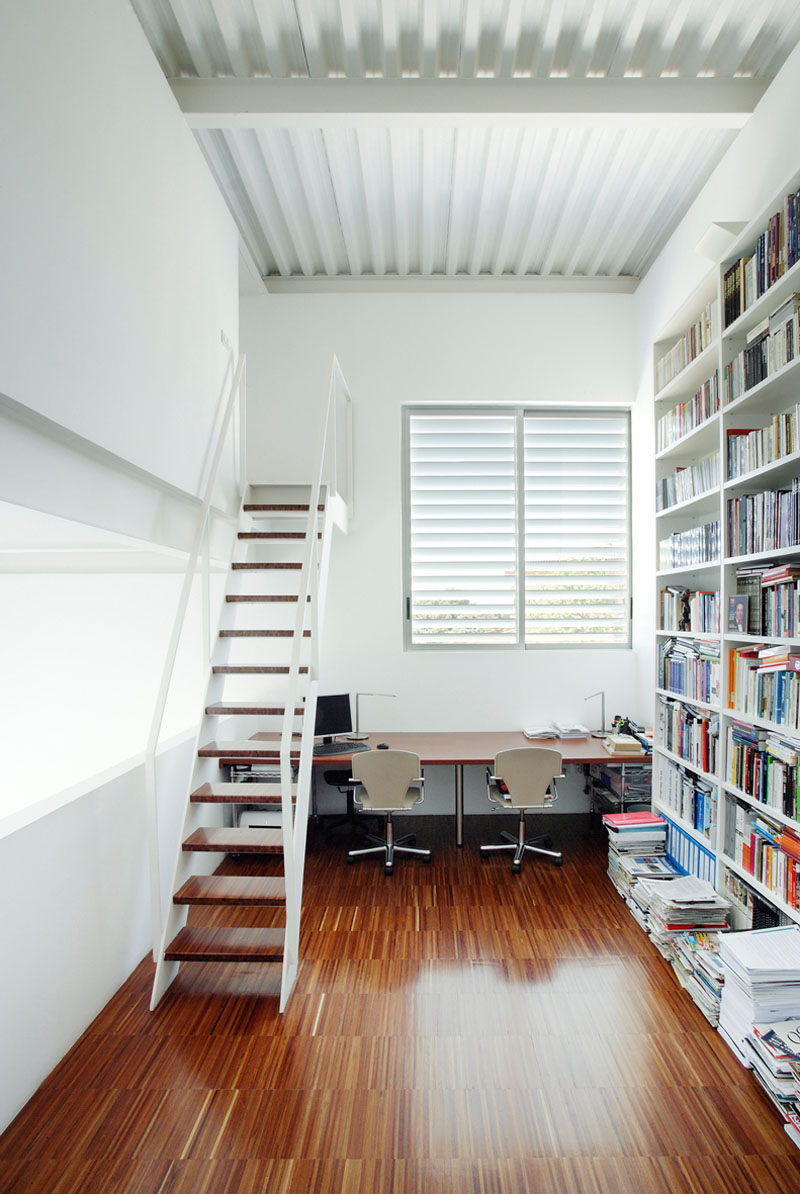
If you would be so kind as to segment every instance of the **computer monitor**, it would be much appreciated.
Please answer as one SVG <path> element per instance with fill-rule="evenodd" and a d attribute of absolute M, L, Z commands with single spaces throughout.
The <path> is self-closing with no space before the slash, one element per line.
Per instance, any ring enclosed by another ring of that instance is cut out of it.
<path fill-rule="evenodd" d="M 314 737 L 322 738 L 324 743 L 330 744 L 336 735 L 345 734 L 352 732 L 352 722 L 350 694 L 336 694 L 317 697 Z"/>

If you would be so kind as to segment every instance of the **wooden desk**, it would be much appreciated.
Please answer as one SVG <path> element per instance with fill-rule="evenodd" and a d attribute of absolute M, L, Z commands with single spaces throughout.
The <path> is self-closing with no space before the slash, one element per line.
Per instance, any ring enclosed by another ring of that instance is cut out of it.
<path fill-rule="evenodd" d="M 454 789 L 457 845 L 463 845 L 463 769 L 465 765 L 490 765 L 501 750 L 520 747 L 546 747 L 560 751 L 564 764 L 578 764 L 638 761 L 651 757 L 643 754 L 633 756 L 630 760 L 610 755 L 596 738 L 564 739 L 528 739 L 519 731 L 475 732 L 388 732 L 381 734 L 370 734 L 366 740 L 372 749 L 383 741 L 391 748 L 410 751 L 419 755 L 423 766 L 454 766 Z M 352 757 L 349 753 L 328 756 L 316 755 L 313 762 L 332 766 L 338 762 L 349 767 Z"/>
<path fill-rule="evenodd" d="M 454 790 L 457 846 L 463 845 L 463 769 L 465 765 L 487 765 L 493 763 L 498 751 L 518 747 L 548 747 L 559 751 L 565 764 L 637 762 L 650 759 L 650 755 L 612 756 L 603 747 L 598 738 L 528 740 L 520 730 L 488 732 L 386 732 L 369 734 L 366 740 L 372 749 L 385 742 L 390 748 L 410 751 L 419 755 L 422 766 L 452 766 L 454 770 Z M 277 759 L 278 736 L 272 732 L 257 733 L 245 742 L 213 743 L 199 751 L 201 755 L 218 757 L 221 765 L 252 762 L 261 759 Z M 352 760 L 352 754 L 341 753 L 330 755 L 314 755 L 314 766 L 349 768 Z"/>

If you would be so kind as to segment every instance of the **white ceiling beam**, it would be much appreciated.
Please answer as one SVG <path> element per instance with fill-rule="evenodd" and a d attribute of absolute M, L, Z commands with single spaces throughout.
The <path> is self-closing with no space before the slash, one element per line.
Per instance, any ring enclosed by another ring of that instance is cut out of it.
<path fill-rule="evenodd" d="M 315 276 L 266 276 L 263 280 L 267 292 L 277 294 L 316 293 L 373 293 L 377 292 L 400 293 L 531 293 L 607 293 L 622 294 L 635 292 L 640 278 L 628 276 L 592 276 L 483 274 L 475 275 L 460 273 L 453 275 L 438 274 L 422 275 L 341 275 L 337 277 Z"/>
<path fill-rule="evenodd" d="M 638 126 L 742 128 L 771 80 L 748 78 L 686 78 L 496 79 L 249 79 L 180 79 L 171 80 L 172 89 L 191 128 L 300 127 L 589 127 Z"/>

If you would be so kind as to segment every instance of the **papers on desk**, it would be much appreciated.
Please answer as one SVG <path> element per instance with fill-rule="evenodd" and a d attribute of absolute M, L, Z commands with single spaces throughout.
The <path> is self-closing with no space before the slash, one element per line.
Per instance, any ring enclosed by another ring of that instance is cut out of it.
<path fill-rule="evenodd" d="M 552 738 L 569 739 L 589 737 L 589 730 L 585 727 L 576 723 L 555 722 L 547 725 L 532 726 L 528 728 L 523 728 L 522 732 L 525 737 L 529 739 Z"/>

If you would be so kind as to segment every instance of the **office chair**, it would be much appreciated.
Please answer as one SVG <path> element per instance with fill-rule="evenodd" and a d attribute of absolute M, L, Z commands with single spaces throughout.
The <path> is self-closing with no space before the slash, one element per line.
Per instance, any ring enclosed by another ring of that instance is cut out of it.
<path fill-rule="evenodd" d="M 422 801 L 424 781 L 421 775 L 420 756 L 410 752 L 390 749 L 365 752 L 354 756 L 352 762 L 353 782 L 356 800 L 362 808 L 371 812 L 386 814 L 386 837 L 382 838 L 368 832 L 365 837 L 374 844 L 369 847 L 348 851 L 348 862 L 353 862 L 363 855 L 384 854 L 384 870 L 386 874 L 392 874 L 395 853 L 412 854 L 431 861 L 431 850 L 411 847 L 415 839 L 413 834 L 394 839 L 393 813 L 409 809 Z"/>
<path fill-rule="evenodd" d="M 563 865 L 562 853 L 542 848 L 553 843 L 548 834 L 526 838 L 525 811 L 531 808 L 550 808 L 557 797 L 555 779 L 562 776 L 562 757 L 559 751 L 547 748 L 523 747 L 502 751 L 496 756 L 493 773 L 487 768 L 487 793 L 489 799 L 505 808 L 519 809 L 518 836 L 501 830 L 502 844 L 480 845 L 481 854 L 502 850 L 513 850 L 512 872 L 518 873 L 526 851 L 551 859 L 557 865 Z"/>

